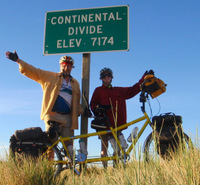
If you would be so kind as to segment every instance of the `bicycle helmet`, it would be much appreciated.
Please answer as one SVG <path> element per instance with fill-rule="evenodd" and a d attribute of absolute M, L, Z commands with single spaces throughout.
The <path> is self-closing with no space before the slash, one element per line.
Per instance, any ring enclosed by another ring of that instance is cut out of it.
<path fill-rule="evenodd" d="M 112 79 L 113 77 L 113 73 L 111 69 L 109 68 L 105 68 L 107 67 L 103 68 L 100 72 L 100 79 L 103 79 L 105 76 L 105 74 L 109 75 Z"/>
<path fill-rule="evenodd" d="M 65 63 L 63 62 L 70 63 L 74 68 L 74 61 L 72 57 L 68 56 L 62 56 L 59 62 L 60 64 Z"/>

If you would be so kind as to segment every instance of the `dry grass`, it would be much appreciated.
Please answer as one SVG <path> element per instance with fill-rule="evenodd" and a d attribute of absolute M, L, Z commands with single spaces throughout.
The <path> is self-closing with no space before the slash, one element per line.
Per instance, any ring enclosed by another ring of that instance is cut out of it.
<path fill-rule="evenodd" d="M 116 168 L 109 167 L 107 170 L 97 167 L 88 167 L 88 169 L 82 172 L 80 176 L 75 175 L 72 171 L 66 170 L 61 173 L 61 175 L 55 178 L 53 176 L 53 167 L 49 165 L 48 161 L 42 161 L 40 160 L 36 162 L 31 159 L 27 159 L 20 163 L 17 163 L 11 160 L 7 160 L 1 163 L 0 168 L 0 184 L 5 185 L 9 184 L 10 185 L 52 185 L 66 184 L 89 185 L 93 184 L 96 185 L 103 185 L 107 184 L 112 185 L 124 185 L 128 184 L 139 185 L 147 185 L 151 184 L 156 185 L 158 184 L 171 185 L 179 184 L 178 185 L 200 185 L 200 148 L 196 145 L 188 151 L 181 151 L 175 154 L 173 154 L 171 160 L 152 160 L 147 163 L 142 160 L 134 159 L 130 162 L 128 162 L 125 169 L 121 164 Z"/>

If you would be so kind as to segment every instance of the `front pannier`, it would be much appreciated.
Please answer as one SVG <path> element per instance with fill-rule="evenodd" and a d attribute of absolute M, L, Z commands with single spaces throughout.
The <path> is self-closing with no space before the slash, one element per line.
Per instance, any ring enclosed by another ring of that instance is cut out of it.
<path fill-rule="evenodd" d="M 182 125 L 182 117 L 180 116 L 178 116 L 173 113 L 165 113 L 167 114 L 162 114 L 159 116 L 154 116 L 152 119 L 152 127 L 155 132 L 158 139 L 158 146 L 157 144 L 158 149 L 158 153 L 163 156 L 168 156 L 170 153 L 170 151 L 175 151 L 178 147 L 181 140 L 183 136 Z"/>

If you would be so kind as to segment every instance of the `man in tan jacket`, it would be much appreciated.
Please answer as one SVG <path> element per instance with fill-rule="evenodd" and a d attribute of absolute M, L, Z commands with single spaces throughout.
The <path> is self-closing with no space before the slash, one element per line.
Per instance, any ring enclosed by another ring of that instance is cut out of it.
<path fill-rule="evenodd" d="M 71 76 L 71 72 L 74 65 L 74 60 L 69 56 L 65 56 L 61 57 L 60 62 L 60 72 L 58 73 L 43 70 L 36 68 L 20 59 L 19 58 L 16 52 L 12 53 L 8 51 L 6 53 L 7 58 L 18 63 L 20 72 L 24 75 L 33 80 L 41 84 L 43 91 L 43 97 L 41 111 L 41 118 L 45 123 L 45 129 L 48 130 L 50 126 L 49 125 L 49 121 L 53 121 L 61 123 L 60 130 L 61 136 L 65 137 L 69 137 L 74 136 L 74 129 L 78 129 L 78 116 L 84 112 L 80 104 L 80 87 L 78 81 Z M 70 141 L 66 141 L 66 145 L 71 155 L 73 155 L 72 151 L 73 147 L 73 143 Z"/>

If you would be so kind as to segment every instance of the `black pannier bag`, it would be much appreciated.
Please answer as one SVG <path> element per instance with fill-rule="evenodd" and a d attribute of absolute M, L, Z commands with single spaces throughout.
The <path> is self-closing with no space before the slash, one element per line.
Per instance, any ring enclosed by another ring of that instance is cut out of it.
<path fill-rule="evenodd" d="M 22 140 L 36 139 L 41 138 L 41 137 L 43 133 L 42 129 L 39 127 L 29 127 L 31 128 L 27 128 L 22 130 L 16 130 L 15 132 L 15 136 L 17 140 L 24 141 Z"/>
<path fill-rule="evenodd" d="M 177 137 L 181 137 L 182 131 L 182 117 L 170 112 L 170 113 L 161 114 L 160 116 L 154 116 L 152 119 L 152 128 L 156 130 L 156 133 L 159 137 L 159 141 L 162 142 L 167 142 L 173 139 L 177 139 Z"/>
<path fill-rule="evenodd" d="M 14 157 L 18 154 L 20 155 L 33 157 L 36 158 L 40 156 L 41 154 L 45 152 L 47 148 L 46 144 L 48 140 L 48 137 L 46 133 L 42 131 L 43 130 L 39 127 L 32 127 L 22 130 L 17 130 L 14 135 L 12 135 L 10 139 L 9 152 L 9 156 Z"/>
<path fill-rule="evenodd" d="M 110 109 L 112 107 L 109 105 L 99 105 L 95 108 L 94 112 L 95 116 L 94 120 L 92 120 L 91 124 L 91 128 L 96 129 L 97 132 L 100 131 L 106 130 L 108 124 L 110 127 L 110 124 L 107 116 L 106 115 L 106 111 Z"/>
<path fill-rule="evenodd" d="M 92 119 L 91 125 L 91 128 L 96 129 L 97 132 L 100 131 L 106 130 L 107 127 L 106 120 L 104 117 L 95 117 L 93 121 Z"/>

